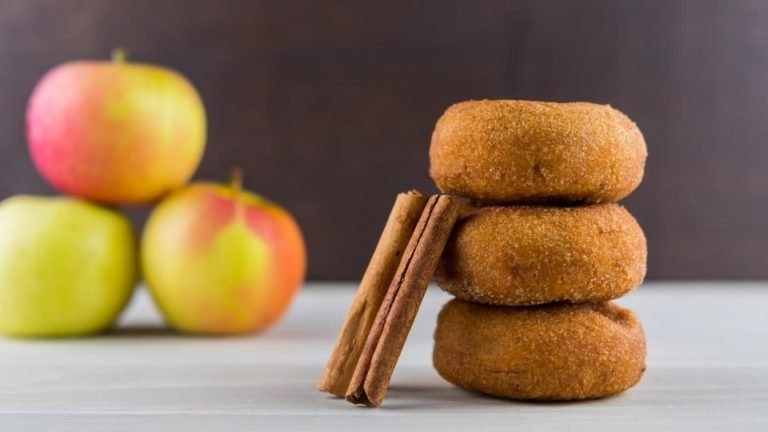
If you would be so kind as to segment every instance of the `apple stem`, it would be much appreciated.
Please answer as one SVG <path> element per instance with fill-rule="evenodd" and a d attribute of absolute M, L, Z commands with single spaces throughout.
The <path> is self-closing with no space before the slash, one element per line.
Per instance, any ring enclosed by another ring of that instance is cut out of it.
<path fill-rule="evenodd" d="M 112 62 L 121 64 L 126 62 L 127 60 L 127 52 L 122 48 L 116 48 L 112 50 L 111 56 Z"/>
<path fill-rule="evenodd" d="M 242 191 L 242 183 L 243 173 L 241 167 L 233 167 L 230 171 L 230 185 L 232 193 L 231 198 L 234 203 L 236 216 L 241 220 L 244 215 L 244 210 L 242 201 L 240 199 L 240 195 Z"/>
<path fill-rule="evenodd" d="M 232 191 L 233 198 L 238 198 L 242 190 L 243 174 L 243 170 L 239 167 L 233 167 L 230 172 L 230 184 Z"/>

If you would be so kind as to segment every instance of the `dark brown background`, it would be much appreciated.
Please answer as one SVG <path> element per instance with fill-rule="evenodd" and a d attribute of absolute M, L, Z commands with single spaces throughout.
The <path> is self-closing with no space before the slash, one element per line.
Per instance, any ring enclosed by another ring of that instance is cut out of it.
<path fill-rule="evenodd" d="M 0 198 L 17 193 L 50 193 L 28 160 L 23 131 L 25 102 L 36 80 L 50 67 L 71 59 L 107 57 L 113 46 L 125 46 L 134 59 L 165 64 L 184 72 L 199 88 L 209 113 L 209 146 L 197 178 L 223 178 L 233 163 L 246 168 L 246 186 L 283 204 L 295 214 L 306 233 L 312 279 L 355 279 L 360 276 L 396 193 L 409 188 L 434 191 L 427 174 L 429 137 L 434 122 L 448 104 L 471 98 L 521 98 L 563 101 L 584 100 L 611 103 L 635 119 L 645 133 L 650 153 L 644 184 L 626 203 L 648 232 L 650 278 L 768 278 L 768 142 L 768 2 L 764 1 L 433 1 L 429 2 L 231 1 L 0 0 Z"/>

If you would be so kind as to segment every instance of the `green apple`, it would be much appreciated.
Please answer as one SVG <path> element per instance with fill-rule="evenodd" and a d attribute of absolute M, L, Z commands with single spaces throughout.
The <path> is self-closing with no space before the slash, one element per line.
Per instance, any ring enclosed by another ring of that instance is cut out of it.
<path fill-rule="evenodd" d="M 136 240 L 130 222 L 118 212 L 77 199 L 62 197 L 43 197 L 19 195 L 0 202 L 0 332 L 13 337 L 41 337 L 82 335 L 107 329 L 129 300 L 137 278 Z"/>

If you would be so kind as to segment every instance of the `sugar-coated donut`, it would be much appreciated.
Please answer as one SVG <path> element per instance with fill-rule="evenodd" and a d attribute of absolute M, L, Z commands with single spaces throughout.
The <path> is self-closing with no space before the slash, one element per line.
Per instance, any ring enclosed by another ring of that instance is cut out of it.
<path fill-rule="evenodd" d="M 554 304 L 531 307 L 509 307 L 480 305 L 454 299 L 444 306 L 438 317 L 433 356 L 434 367 L 444 379 L 464 389 L 505 398 L 525 400 L 574 400 L 600 398 L 619 393 L 635 385 L 641 377 L 645 368 L 646 345 L 643 330 L 635 315 L 631 311 L 610 303 L 584 304 Z"/>
<path fill-rule="evenodd" d="M 562 301 L 573 302 L 604 301 L 619 297 L 638 286 L 645 277 L 647 251 L 645 238 L 642 230 L 630 213 L 618 204 L 609 203 L 575 207 L 517 206 L 501 207 L 485 207 L 458 222 L 444 250 L 434 278 L 442 289 L 462 299 L 480 303 L 504 305 L 528 305 Z"/>
<path fill-rule="evenodd" d="M 617 201 L 629 195 L 639 184 L 642 178 L 647 151 L 644 139 L 639 129 L 627 116 L 610 106 L 582 102 L 560 103 L 508 100 L 464 101 L 449 107 L 436 123 L 430 147 L 430 175 L 443 192 L 495 203 L 541 203 L 564 202 L 593 203 Z"/>

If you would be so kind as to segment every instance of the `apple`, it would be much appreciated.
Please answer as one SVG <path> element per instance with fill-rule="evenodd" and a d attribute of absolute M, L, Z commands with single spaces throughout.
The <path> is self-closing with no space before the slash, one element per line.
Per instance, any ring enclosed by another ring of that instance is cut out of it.
<path fill-rule="evenodd" d="M 30 154 L 41 175 L 53 186 L 61 192 L 99 202 L 117 204 L 135 204 L 151 202 L 169 191 L 186 184 L 196 170 L 204 151 L 206 132 L 206 117 L 202 102 L 195 88 L 180 74 L 169 69 L 151 65 L 127 62 L 119 51 L 111 61 L 79 61 L 62 64 L 49 71 L 36 85 L 27 107 L 27 136 Z"/>
<path fill-rule="evenodd" d="M 262 197 L 241 189 L 237 174 L 232 184 L 194 183 L 173 193 L 158 204 L 148 219 L 141 242 L 141 261 L 145 281 L 156 303 L 171 326 L 184 332 L 210 334 L 232 334 L 259 331 L 271 325 L 284 313 L 305 275 L 306 257 L 303 237 L 297 224 L 288 212 Z"/>
<path fill-rule="evenodd" d="M 63 197 L 43 197 L 19 195 L 0 202 L 0 332 L 13 337 L 40 337 L 81 335 L 105 330 L 115 320 L 131 296 L 137 277 L 136 239 L 130 221 L 115 211 L 73 198 Z"/>

